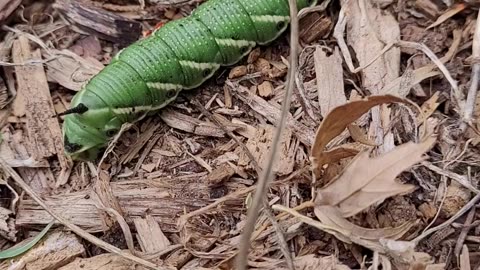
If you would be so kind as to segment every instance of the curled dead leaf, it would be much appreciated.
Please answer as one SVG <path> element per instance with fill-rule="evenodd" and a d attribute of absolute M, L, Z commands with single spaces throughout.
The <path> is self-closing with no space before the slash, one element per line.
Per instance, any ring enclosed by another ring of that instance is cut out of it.
<path fill-rule="evenodd" d="M 310 158 L 313 164 L 313 168 L 317 173 L 323 165 L 340 160 L 337 158 L 345 158 L 341 154 L 337 157 L 331 156 L 329 152 L 324 152 L 324 149 L 331 140 L 340 134 L 351 124 L 375 106 L 388 103 L 402 103 L 411 104 L 408 100 L 391 95 L 379 95 L 377 96 L 371 96 L 365 99 L 352 101 L 333 109 L 325 118 L 318 129 L 312 149 Z"/>

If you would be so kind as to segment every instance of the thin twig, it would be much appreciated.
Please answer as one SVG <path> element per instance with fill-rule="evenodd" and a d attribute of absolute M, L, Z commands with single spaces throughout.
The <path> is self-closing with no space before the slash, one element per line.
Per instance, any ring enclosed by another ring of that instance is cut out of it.
<path fill-rule="evenodd" d="M 460 234 L 458 237 L 454 251 L 454 253 L 457 259 L 459 258 L 462 250 L 463 245 L 469 231 L 470 231 L 472 222 L 473 222 L 473 218 L 475 217 L 476 210 L 475 206 L 474 208 L 473 206 L 468 214 L 464 224 L 464 229 L 463 227 Z"/>
<path fill-rule="evenodd" d="M 175 269 L 166 267 L 158 266 L 151 262 L 145 260 L 141 258 L 137 257 L 114 246 L 101 240 L 87 232 L 82 229 L 76 225 L 72 223 L 65 218 L 52 211 L 52 210 L 32 189 L 17 173 L 17 172 L 10 167 L 4 160 L 4 159 L 0 157 L 0 166 L 4 171 L 6 173 L 11 176 L 16 183 L 30 196 L 44 209 L 53 217 L 57 220 L 62 224 L 70 229 L 78 235 L 86 240 L 99 247 L 107 251 L 120 256 L 124 258 L 140 264 L 151 269 L 168 270 Z"/>
<path fill-rule="evenodd" d="M 422 234 L 414 239 L 413 242 L 417 244 L 423 239 L 429 235 L 448 226 L 461 216 L 471 208 L 475 206 L 475 205 L 480 199 L 480 193 L 473 198 L 465 205 L 454 215 L 449 219 L 443 223 L 422 233 Z"/>
<path fill-rule="evenodd" d="M 277 221 L 270 206 L 266 200 L 264 200 L 264 204 L 265 214 L 272 224 L 273 228 L 275 229 L 278 240 L 280 247 L 281 250 L 284 256 L 287 263 L 288 268 L 291 270 L 295 270 L 295 268 L 292 256 L 288 247 L 288 244 L 284 235 L 284 231 L 280 225 Z"/>
<path fill-rule="evenodd" d="M 479 82 L 480 76 L 480 64 L 477 60 L 473 65 L 471 79 L 471 84 L 467 95 L 466 104 L 465 102 L 463 121 L 460 126 L 462 133 L 466 130 L 467 126 L 471 123 L 472 119 L 473 111 L 474 111 Z M 480 56 L 480 11 L 479 11 L 476 22 L 475 30 L 473 38 L 472 51 L 472 55 L 473 59 L 478 59 Z"/>
<path fill-rule="evenodd" d="M 281 114 L 272 143 L 272 147 L 270 153 L 267 163 L 258 182 L 258 187 L 255 193 L 253 201 L 249 210 L 246 222 L 240 242 L 239 252 L 236 259 L 235 269 L 242 270 L 246 270 L 246 267 L 248 259 L 248 253 L 250 245 L 250 238 L 255 226 L 256 220 L 269 183 L 273 175 L 272 170 L 277 154 L 280 140 L 285 124 L 286 117 L 290 107 L 292 92 L 295 82 L 295 75 L 298 63 L 298 32 L 299 32 L 297 4 L 295 0 L 289 0 L 290 12 L 290 42 L 290 54 L 289 69 L 287 79 L 287 85 L 285 99 L 282 105 L 282 109 Z"/>

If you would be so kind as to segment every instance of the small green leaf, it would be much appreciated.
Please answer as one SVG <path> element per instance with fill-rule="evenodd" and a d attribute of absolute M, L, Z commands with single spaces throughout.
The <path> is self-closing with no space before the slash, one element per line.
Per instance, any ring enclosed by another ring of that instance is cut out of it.
<path fill-rule="evenodd" d="M 0 259 L 6 259 L 10 258 L 15 257 L 27 251 L 40 241 L 53 225 L 55 221 L 54 219 L 53 221 L 48 224 L 42 231 L 29 242 L 22 246 L 14 247 L 0 252 Z"/>

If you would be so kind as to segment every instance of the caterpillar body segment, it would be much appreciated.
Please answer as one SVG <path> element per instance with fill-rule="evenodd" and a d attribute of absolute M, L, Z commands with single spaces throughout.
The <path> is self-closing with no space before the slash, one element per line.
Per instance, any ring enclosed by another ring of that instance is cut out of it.
<path fill-rule="evenodd" d="M 157 29 L 146 38 L 138 41 L 119 52 L 108 66 L 95 76 L 76 94 L 71 103 L 71 108 L 64 113 L 63 135 L 66 154 L 74 159 L 93 160 L 119 130 L 124 123 L 138 121 L 146 115 L 159 110 L 166 106 L 175 99 L 180 91 L 196 88 L 210 78 L 222 66 L 233 65 L 249 53 L 257 44 L 265 45 L 276 39 L 287 29 L 289 21 L 289 9 L 288 0 L 209 0 L 198 7 L 190 16 L 170 22 Z M 301 9 L 316 4 L 317 0 L 297 0 L 297 9 Z"/>

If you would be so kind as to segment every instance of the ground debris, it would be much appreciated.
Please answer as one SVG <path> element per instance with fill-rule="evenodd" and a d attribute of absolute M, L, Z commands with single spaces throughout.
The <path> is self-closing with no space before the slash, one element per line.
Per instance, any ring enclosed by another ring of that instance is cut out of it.
<path fill-rule="evenodd" d="M 53 269 L 57 269 L 72 261 L 79 256 L 83 255 L 85 251 L 84 247 L 76 236 L 70 232 L 56 231 L 51 233 L 50 233 L 38 244 L 29 251 L 12 259 L 7 260 L 0 264 L 0 269 L 37 269 L 42 270 Z M 17 268 L 10 268 L 14 266 Z"/>
<path fill-rule="evenodd" d="M 319 2 L 320 6 L 301 11 L 298 69 L 294 71 L 294 91 L 274 168 L 273 179 L 256 222 L 250 245 L 249 269 L 287 269 L 289 252 L 296 269 L 477 269 L 479 264 L 478 245 L 480 238 L 478 214 L 480 159 L 480 97 L 470 94 L 475 85 L 474 66 L 478 66 L 478 5 L 471 1 L 441 1 L 344 0 Z M 46 203 L 48 208 L 102 240 L 141 258 L 161 265 L 160 269 L 232 269 L 260 175 L 269 154 L 287 88 L 292 41 L 288 32 L 268 45 L 255 47 L 245 58 L 230 67 L 223 67 L 198 88 L 180 92 L 178 98 L 157 114 L 150 115 L 128 127 L 122 135 L 111 143 L 101 163 L 76 162 L 68 165 L 64 158 L 59 126 L 64 118 L 54 116 L 68 108 L 73 96 L 125 46 L 148 36 L 168 22 L 188 16 L 202 0 L 88 0 L 24 1 L 8 0 L 0 3 L 0 25 L 4 34 L 0 35 L 0 158 L 17 172 Z M 12 269 L 146 269 L 116 254 L 106 252 L 103 246 L 79 241 L 58 222 L 45 240 L 14 260 L 21 263 L 7 265 Z M 0 170 L 0 251 L 26 240 L 52 221 L 52 217 Z M 462 105 L 467 92 L 472 113 L 470 121 L 464 121 Z M 56 242 L 62 250 L 41 259 L 47 243 Z M 71 239 L 72 253 L 65 245 L 65 239 Z M 458 129 L 463 121 L 467 129 Z M 277 19 L 265 16 L 256 19 Z M 0 269 L 11 262 L 7 259 Z"/>
<path fill-rule="evenodd" d="M 63 13 L 66 19 L 76 26 L 80 32 L 85 32 L 91 34 L 99 35 L 100 38 L 121 44 L 124 46 L 129 45 L 140 38 L 142 31 L 140 23 L 134 21 L 107 11 L 87 5 L 86 2 L 66 0 L 56 0 L 54 7 Z"/>

